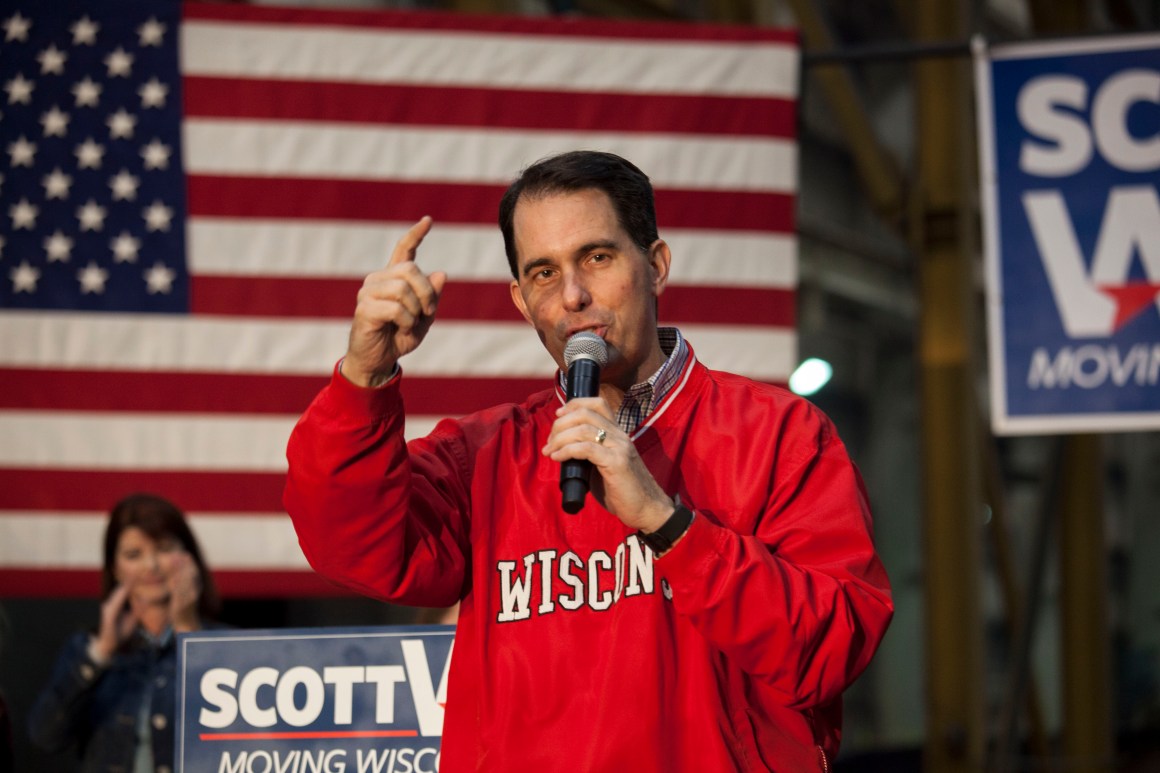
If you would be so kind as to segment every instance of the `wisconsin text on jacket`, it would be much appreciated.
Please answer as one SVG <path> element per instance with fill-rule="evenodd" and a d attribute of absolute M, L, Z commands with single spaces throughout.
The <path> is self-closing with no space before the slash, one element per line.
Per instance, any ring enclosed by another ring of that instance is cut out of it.
<path fill-rule="evenodd" d="M 560 610 L 574 611 L 587 607 L 596 611 L 606 610 L 623 597 L 654 593 L 653 553 L 631 533 L 611 554 L 603 550 L 595 550 L 585 558 L 572 551 L 561 553 L 555 549 L 543 549 L 526 555 L 520 560 L 497 561 L 501 608 L 497 615 L 497 622 L 503 623 L 529 619 L 533 613 L 533 601 L 539 601 L 534 608 L 536 615 L 545 615 Z"/>

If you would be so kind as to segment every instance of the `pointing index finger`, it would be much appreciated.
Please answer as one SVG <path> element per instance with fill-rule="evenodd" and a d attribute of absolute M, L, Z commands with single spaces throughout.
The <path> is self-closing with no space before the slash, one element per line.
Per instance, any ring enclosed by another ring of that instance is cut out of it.
<path fill-rule="evenodd" d="M 412 225 L 396 245 L 387 266 L 394 266 L 406 262 L 413 262 L 417 255 L 418 248 L 429 231 L 433 222 L 431 216 L 423 216 L 419 221 Z"/>

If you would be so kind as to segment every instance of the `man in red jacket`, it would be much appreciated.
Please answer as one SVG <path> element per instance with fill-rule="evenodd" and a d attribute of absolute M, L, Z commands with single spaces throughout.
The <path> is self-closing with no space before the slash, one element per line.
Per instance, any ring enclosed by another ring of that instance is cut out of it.
<path fill-rule="evenodd" d="M 293 432 L 285 501 L 307 558 L 317 571 L 362 593 L 404 604 L 460 607 L 444 728 L 441 770 L 827 771 L 839 745 L 841 694 L 871 659 L 893 613 L 888 581 L 874 549 L 870 513 L 861 481 L 830 421 L 811 404 L 781 389 L 704 367 L 676 329 L 657 327 L 657 302 L 669 279 L 670 249 L 657 233 L 651 185 L 642 171 L 616 155 L 584 151 L 555 156 L 529 167 L 509 189 L 500 205 L 500 224 L 512 273 L 511 298 L 563 370 L 566 341 L 580 331 L 598 334 L 608 348 L 597 397 L 566 400 L 561 380 L 524 400 L 441 423 L 425 438 L 404 442 L 399 360 L 419 346 L 433 323 L 446 275 L 423 272 L 415 258 L 432 221 L 422 218 L 398 243 L 387 267 L 368 276 L 359 294 L 347 353 Z M 558 484 L 561 461 L 584 459 L 593 465 L 592 495 L 577 515 L 562 512 Z"/>

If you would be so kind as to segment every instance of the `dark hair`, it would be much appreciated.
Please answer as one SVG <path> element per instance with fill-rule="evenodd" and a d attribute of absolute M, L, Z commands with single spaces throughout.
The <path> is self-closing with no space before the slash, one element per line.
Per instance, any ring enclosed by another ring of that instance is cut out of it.
<path fill-rule="evenodd" d="M 514 232 L 514 215 L 516 206 L 521 197 L 532 198 L 554 194 L 596 189 L 608 194 L 621 226 L 638 247 L 645 253 L 658 238 L 653 190 L 648 178 L 640 169 L 625 159 L 611 153 L 581 150 L 567 152 L 543 159 L 526 168 L 505 192 L 499 206 L 499 224 L 504 240 L 506 254 L 513 277 L 518 278 Z"/>
<path fill-rule="evenodd" d="M 129 528 L 137 527 L 154 541 L 169 537 L 175 538 L 192 557 L 199 571 L 202 587 L 199 602 L 199 613 L 204 619 L 212 618 L 220 610 L 220 599 L 212 576 L 203 558 L 200 547 L 183 513 L 176 505 L 161 497 L 146 493 L 136 493 L 123 498 L 111 510 L 104 538 L 104 560 L 102 572 L 102 598 L 107 598 L 117 584 L 114 574 L 117 547 L 122 534 Z"/>

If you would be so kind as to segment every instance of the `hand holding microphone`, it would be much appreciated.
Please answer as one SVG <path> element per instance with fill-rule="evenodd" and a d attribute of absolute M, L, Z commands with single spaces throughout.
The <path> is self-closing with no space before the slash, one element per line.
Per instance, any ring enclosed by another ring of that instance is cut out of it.
<path fill-rule="evenodd" d="M 611 406 L 600 397 L 600 371 L 608 362 L 607 345 L 601 337 L 589 332 L 581 332 L 572 336 L 567 343 L 564 354 L 567 402 L 561 407 L 542 453 L 561 463 L 560 482 L 563 510 L 576 514 L 584 505 L 587 494 L 591 492 L 601 505 L 630 528 L 653 531 L 673 514 L 674 503 L 654 478 L 637 451 L 633 440 L 616 425 Z M 590 481 L 593 471 L 599 474 L 599 481 Z"/>

